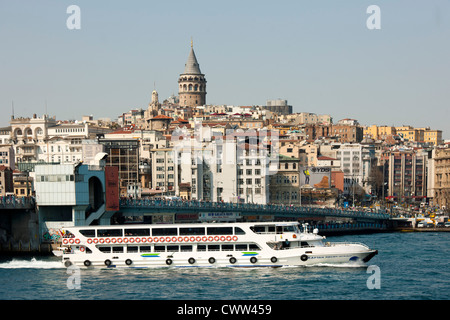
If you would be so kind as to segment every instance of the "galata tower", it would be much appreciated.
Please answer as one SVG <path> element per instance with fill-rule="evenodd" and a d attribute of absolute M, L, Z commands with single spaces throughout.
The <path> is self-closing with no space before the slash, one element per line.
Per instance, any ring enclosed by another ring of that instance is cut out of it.
<path fill-rule="evenodd" d="M 179 106 L 186 106 L 194 108 L 197 106 L 202 106 L 206 104 L 206 80 L 204 74 L 201 73 L 200 69 L 199 64 L 195 55 L 192 40 L 191 43 L 191 48 L 185 67 L 184 72 L 180 76 L 178 81 L 179 85 Z"/>

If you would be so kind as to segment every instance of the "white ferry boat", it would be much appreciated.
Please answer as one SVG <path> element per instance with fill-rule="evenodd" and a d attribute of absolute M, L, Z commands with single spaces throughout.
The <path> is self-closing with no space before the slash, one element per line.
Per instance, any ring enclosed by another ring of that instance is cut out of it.
<path fill-rule="evenodd" d="M 74 265 L 84 268 L 105 267 L 147 268 L 152 267 L 263 267 L 300 266 L 320 264 L 345 264 L 351 262 L 368 262 L 377 252 L 360 243 L 334 243 L 324 242 L 325 237 L 318 235 L 318 230 L 309 233 L 305 224 L 302 232 L 297 222 L 246 222 L 244 223 L 212 223 L 153 225 L 130 225 L 71 227 L 63 229 L 62 247 L 54 251 L 55 255 L 62 257 L 63 264 L 67 267 Z"/>

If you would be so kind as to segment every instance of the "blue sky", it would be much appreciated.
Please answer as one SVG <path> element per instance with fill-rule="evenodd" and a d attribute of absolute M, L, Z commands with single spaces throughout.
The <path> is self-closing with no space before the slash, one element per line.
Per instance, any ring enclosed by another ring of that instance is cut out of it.
<path fill-rule="evenodd" d="M 309 112 L 331 115 L 335 122 L 344 118 L 358 119 L 361 124 L 428 126 L 443 131 L 444 138 L 450 139 L 450 0 L 406 1 L 357 0 L 339 1 L 284 1 L 245 0 L 237 1 L 103 1 L 60 1 L 0 0 L 0 107 L 3 115 L 0 126 L 8 126 L 13 100 L 15 117 L 48 114 L 59 119 L 81 119 L 82 115 L 92 114 L 95 118 L 108 117 L 113 119 L 130 109 L 147 107 L 155 83 L 161 101 L 177 91 L 177 81 L 188 56 L 191 36 L 202 72 L 207 76 L 207 104 L 262 105 L 269 99 L 286 99 L 294 108 L 294 112 Z M 66 26 L 67 6 L 77 4 L 81 10 L 81 30 L 69 30 Z M 381 30 L 370 30 L 366 27 L 367 7 L 374 4 L 381 8 Z"/>

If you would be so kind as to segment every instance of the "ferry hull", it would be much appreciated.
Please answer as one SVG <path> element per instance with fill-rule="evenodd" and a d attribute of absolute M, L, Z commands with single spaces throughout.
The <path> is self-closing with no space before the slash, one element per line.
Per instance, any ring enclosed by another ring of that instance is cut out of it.
<path fill-rule="evenodd" d="M 112 256 L 103 258 L 105 260 L 95 260 L 89 257 L 83 260 L 74 260 L 63 256 L 63 261 L 66 267 L 72 265 L 87 269 L 94 268 L 136 268 L 189 267 L 272 267 L 295 266 L 336 265 L 340 264 L 347 265 L 363 266 L 378 253 L 376 250 L 333 253 L 322 252 L 312 253 L 301 252 L 288 255 L 275 252 L 270 254 L 258 254 L 253 256 L 240 253 L 226 256 L 220 255 L 200 256 L 162 255 L 143 257 L 139 255 L 122 257 Z"/>

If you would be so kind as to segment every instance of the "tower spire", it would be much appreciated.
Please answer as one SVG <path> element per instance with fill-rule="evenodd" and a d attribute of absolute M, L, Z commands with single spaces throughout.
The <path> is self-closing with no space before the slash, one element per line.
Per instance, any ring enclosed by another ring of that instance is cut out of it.
<path fill-rule="evenodd" d="M 193 48 L 193 38 L 191 36 L 191 48 Z"/>

